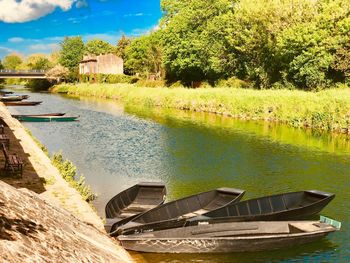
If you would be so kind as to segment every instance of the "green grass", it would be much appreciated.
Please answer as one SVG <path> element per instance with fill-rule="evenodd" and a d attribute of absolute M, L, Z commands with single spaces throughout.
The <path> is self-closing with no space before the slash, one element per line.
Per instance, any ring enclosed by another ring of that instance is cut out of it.
<path fill-rule="evenodd" d="M 85 177 L 82 175 L 79 176 L 79 179 L 77 179 L 78 176 L 76 170 L 77 169 L 72 162 L 68 160 L 64 160 L 61 153 L 54 153 L 52 157 L 50 157 L 48 150 L 31 132 L 29 129 L 25 128 L 25 130 L 34 141 L 45 154 L 51 159 L 51 163 L 57 168 L 63 178 L 74 188 L 80 193 L 82 197 L 85 201 L 90 202 L 96 199 L 97 195 L 93 193 L 90 186 L 85 183 Z M 53 177 L 44 180 L 46 185 L 52 185 L 57 181 Z"/>
<path fill-rule="evenodd" d="M 158 107 L 173 108 L 185 110 L 208 112 L 230 116 L 243 119 L 264 120 L 286 123 L 294 127 L 308 127 L 321 130 L 339 132 L 346 132 L 350 131 L 350 89 L 347 87 L 330 89 L 317 92 L 309 92 L 297 90 L 257 90 L 251 89 L 217 88 L 190 89 L 182 88 L 147 88 L 139 87 L 129 84 L 85 84 L 76 85 L 62 84 L 54 87 L 52 91 L 84 96 L 91 96 L 103 98 L 117 99 L 126 104 L 138 105 L 150 107 Z"/>

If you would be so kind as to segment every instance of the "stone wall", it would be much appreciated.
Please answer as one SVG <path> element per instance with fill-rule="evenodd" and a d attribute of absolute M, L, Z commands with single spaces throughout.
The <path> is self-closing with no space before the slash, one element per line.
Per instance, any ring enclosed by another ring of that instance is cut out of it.
<path fill-rule="evenodd" d="M 114 240 L 98 230 L 92 225 L 84 223 L 63 209 L 53 206 L 47 202 L 38 195 L 26 189 L 22 189 L 18 190 L 7 184 L 0 181 L 0 248 L 1 262 L 97 262 L 130 262 L 130 258 L 127 253 L 116 244 Z"/>
<path fill-rule="evenodd" d="M 83 62 L 82 60 L 79 64 L 79 74 L 96 74 L 123 74 L 123 59 L 113 54 L 104 54 L 106 55 L 101 55 L 97 56 L 93 55 L 85 55 L 83 58 Z"/>
<path fill-rule="evenodd" d="M 123 74 L 123 60 L 115 55 L 111 54 L 105 54 L 107 55 L 103 55 L 97 56 L 97 71 L 98 73 L 107 74 Z"/>

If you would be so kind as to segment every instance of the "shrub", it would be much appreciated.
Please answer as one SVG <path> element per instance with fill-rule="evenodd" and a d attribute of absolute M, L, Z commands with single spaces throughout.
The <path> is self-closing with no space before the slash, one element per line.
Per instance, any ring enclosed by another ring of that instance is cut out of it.
<path fill-rule="evenodd" d="M 232 77 L 226 80 L 221 80 L 215 85 L 219 87 L 236 88 L 250 88 L 250 84 L 249 83 L 239 79 L 235 77 Z"/>
<path fill-rule="evenodd" d="M 54 154 L 51 159 L 53 165 L 57 168 L 64 179 L 82 195 L 83 199 L 89 202 L 94 200 L 95 198 L 96 200 L 96 196 L 91 190 L 90 186 L 86 185 L 85 181 L 85 177 L 81 175 L 77 181 L 76 178 L 77 174 L 76 170 L 76 166 L 74 166 L 72 162 L 68 160 L 64 160 L 62 154 L 60 153 L 54 153 Z"/>

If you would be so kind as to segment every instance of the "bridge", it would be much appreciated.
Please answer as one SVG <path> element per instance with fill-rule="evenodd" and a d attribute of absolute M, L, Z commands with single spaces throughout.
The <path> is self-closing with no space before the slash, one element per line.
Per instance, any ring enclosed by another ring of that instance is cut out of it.
<path fill-rule="evenodd" d="M 3 69 L 1 70 L 0 71 L 0 79 L 9 78 L 32 79 L 48 79 L 48 77 L 46 75 L 47 70 L 11 70 Z"/>

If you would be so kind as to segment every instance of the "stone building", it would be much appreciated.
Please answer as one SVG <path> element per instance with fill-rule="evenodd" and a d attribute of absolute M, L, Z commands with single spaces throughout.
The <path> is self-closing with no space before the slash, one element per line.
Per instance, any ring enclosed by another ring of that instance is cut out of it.
<path fill-rule="evenodd" d="M 123 74 L 123 59 L 113 54 L 106 54 L 104 55 L 85 55 L 82 60 L 79 64 L 79 74 L 114 74 Z"/>

